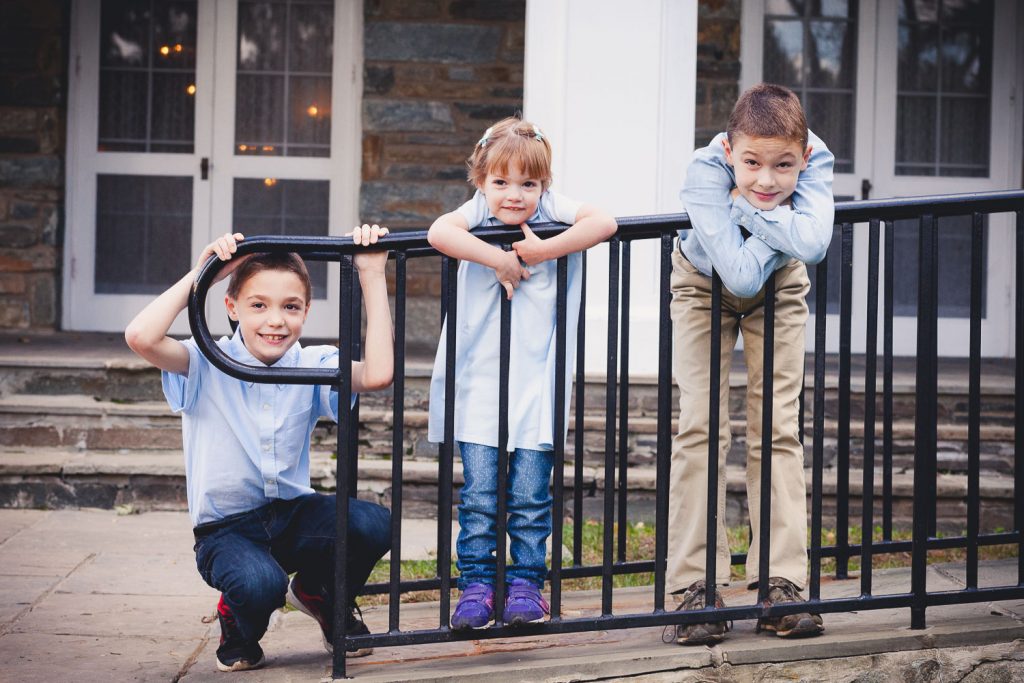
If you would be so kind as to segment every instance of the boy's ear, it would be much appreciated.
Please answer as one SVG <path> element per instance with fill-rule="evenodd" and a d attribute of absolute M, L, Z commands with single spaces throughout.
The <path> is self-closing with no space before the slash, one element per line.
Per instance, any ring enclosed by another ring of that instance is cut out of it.
<path fill-rule="evenodd" d="M 803 156 L 801 170 L 806 170 L 807 166 L 808 166 L 809 158 L 813 150 L 813 146 L 808 145 Z"/>
<path fill-rule="evenodd" d="M 727 163 L 734 166 L 732 156 L 732 150 L 727 137 L 722 139 L 721 143 L 724 149 Z"/>
<path fill-rule="evenodd" d="M 237 304 L 235 300 L 229 296 L 225 294 L 225 305 L 228 315 L 231 320 L 237 321 L 238 319 Z"/>

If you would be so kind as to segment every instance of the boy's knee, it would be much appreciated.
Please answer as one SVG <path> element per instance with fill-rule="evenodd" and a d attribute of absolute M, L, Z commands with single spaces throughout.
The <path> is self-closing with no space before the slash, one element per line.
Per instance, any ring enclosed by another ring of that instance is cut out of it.
<path fill-rule="evenodd" d="M 269 613 L 284 605 L 288 579 L 287 574 L 279 567 L 262 564 L 242 567 L 223 590 L 230 604 L 237 609 L 252 613 Z"/>
<path fill-rule="evenodd" d="M 382 556 L 391 549 L 391 514 L 388 509 L 377 504 L 363 501 L 354 501 L 359 503 L 357 515 L 352 513 L 356 511 L 350 508 L 350 518 L 354 523 L 350 528 L 358 543 L 368 550 Z"/>

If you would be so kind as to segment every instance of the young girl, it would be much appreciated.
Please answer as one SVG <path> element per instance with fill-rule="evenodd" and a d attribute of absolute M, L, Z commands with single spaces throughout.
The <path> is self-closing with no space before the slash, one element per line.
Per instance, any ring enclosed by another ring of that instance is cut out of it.
<path fill-rule="evenodd" d="M 460 260 L 458 279 L 455 403 L 455 438 L 461 452 L 465 482 L 461 494 L 457 548 L 460 597 L 451 621 L 453 629 L 483 628 L 493 620 L 494 602 L 497 495 L 500 295 L 512 299 L 509 396 L 509 464 L 507 503 L 511 556 L 504 620 L 512 626 L 542 620 L 550 610 L 541 593 L 546 575 L 546 541 L 551 532 L 551 499 L 549 488 L 555 439 L 564 439 L 566 434 L 554 434 L 556 314 L 556 260 L 568 254 L 566 405 L 568 411 L 581 287 L 581 251 L 609 238 L 618 229 L 614 219 L 603 211 L 551 192 L 551 147 L 538 126 L 510 117 L 488 128 L 468 159 L 468 180 L 478 189 L 462 207 L 437 219 L 429 230 L 428 240 L 439 251 Z M 444 438 L 446 323 L 435 360 L 430 393 L 429 440 L 438 443 Z M 473 236 L 474 227 L 512 225 L 524 235 L 509 252 Z M 527 223 L 562 222 L 572 226 L 557 236 L 540 240 Z"/>

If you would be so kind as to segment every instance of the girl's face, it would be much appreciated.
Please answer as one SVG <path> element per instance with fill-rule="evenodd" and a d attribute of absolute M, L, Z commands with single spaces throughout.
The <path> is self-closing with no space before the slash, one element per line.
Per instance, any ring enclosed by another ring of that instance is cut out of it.
<path fill-rule="evenodd" d="M 291 271 L 267 269 L 257 272 L 242 285 L 237 299 L 225 298 L 229 317 L 239 322 L 244 343 L 247 349 L 255 358 L 268 365 L 275 363 L 299 339 L 309 308 L 305 298 L 305 289 L 299 277 Z"/>
<path fill-rule="evenodd" d="M 488 173 L 483 182 L 478 188 L 483 193 L 490 211 L 498 220 L 507 225 L 520 225 L 526 222 L 536 211 L 543 189 L 543 179 L 530 177 L 524 174 L 521 168 L 509 169 L 504 173 L 499 173 L 494 169 Z"/>

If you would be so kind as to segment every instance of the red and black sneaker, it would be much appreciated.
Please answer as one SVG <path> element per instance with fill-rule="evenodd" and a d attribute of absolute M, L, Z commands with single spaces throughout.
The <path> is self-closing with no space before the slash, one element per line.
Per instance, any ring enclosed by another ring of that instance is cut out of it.
<path fill-rule="evenodd" d="M 288 604 L 316 620 L 320 627 L 324 646 L 328 653 L 333 653 L 333 605 L 326 591 L 307 592 L 295 574 L 289 585 L 286 598 Z M 363 621 L 355 616 L 355 612 L 358 608 L 353 606 L 346 616 L 346 635 L 369 635 L 369 631 Z M 373 652 L 373 648 L 362 648 L 346 652 L 346 657 L 350 658 L 366 656 Z"/>
<path fill-rule="evenodd" d="M 239 630 L 235 617 L 226 602 L 222 593 L 217 606 L 217 614 L 221 632 L 220 643 L 216 653 L 218 670 L 226 672 L 251 670 L 261 668 L 265 663 L 264 654 L 258 642 L 252 643 L 246 641 Z"/>

